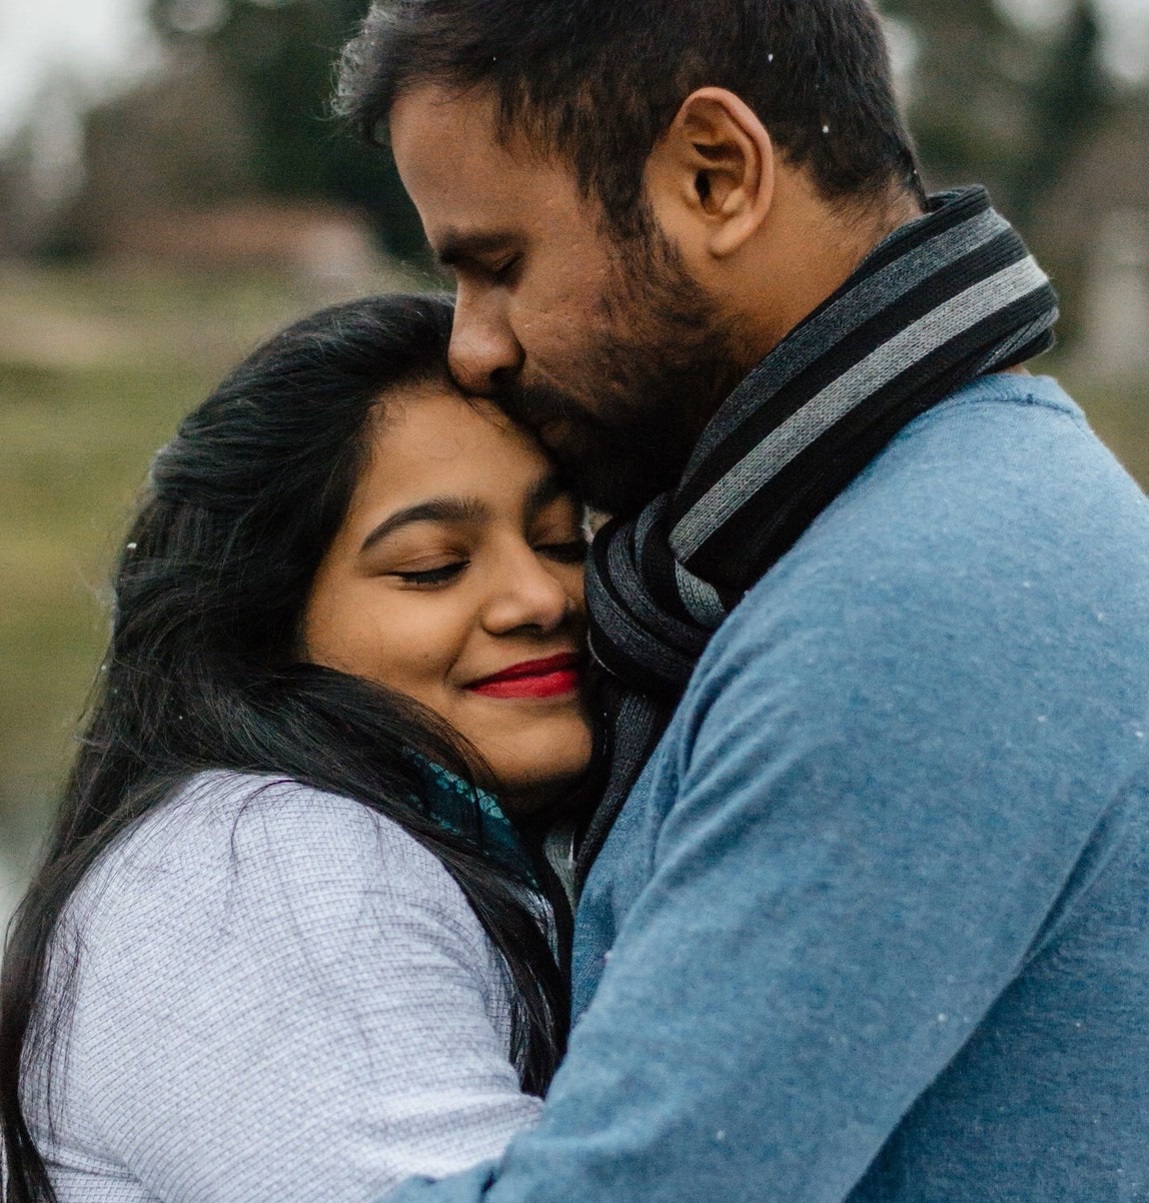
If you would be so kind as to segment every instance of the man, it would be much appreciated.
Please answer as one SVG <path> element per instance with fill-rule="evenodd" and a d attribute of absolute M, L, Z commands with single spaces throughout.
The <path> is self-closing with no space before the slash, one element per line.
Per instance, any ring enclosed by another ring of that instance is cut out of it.
<path fill-rule="evenodd" d="M 345 59 L 343 105 L 368 133 L 387 134 L 434 249 L 458 280 L 452 370 L 466 389 L 492 396 L 532 426 L 598 505 L 620 517 L 597 537 L 588 582 L 595 652 L 616 678 L 608 708 L 615 758 L 606 806 L 583 840 L 582 861 L 599 851 L 578 910 L 574 972 L 576 1028 L 538 1127 L 514 1141 L 500 1163 L 439 1183 L 409 1183 L 394 1200 L 540 1203 L 1139 1200 L 1149 1196 L 1149 506 L 1052 381 L 1030 377 L 1022 363 L 1049 345 L 1056 306 L 1046 279 L 979 189 L 925 200 L 893 98 L 879 22 L 864 0 L 405 0 L 380 6 Z"/>

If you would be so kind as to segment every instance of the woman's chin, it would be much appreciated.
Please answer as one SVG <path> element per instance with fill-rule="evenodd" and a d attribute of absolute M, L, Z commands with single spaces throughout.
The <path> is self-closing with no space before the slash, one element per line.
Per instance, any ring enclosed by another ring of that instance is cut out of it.
<path fill-rule="evenodd" d="M 552 729 L 545 732 L 525 730 L 514 740 L 484 749 L 480 743 L 478 748 L 484 755 L 498 784 L 498 795 L 501 808 L 511 817 L 525 817 L 536 814 L 555 804 L 568 794 L 589 767 L 592 749 L 592 738 L 589 726 L 580 714 L 568 723 L 547 724 Z"/>

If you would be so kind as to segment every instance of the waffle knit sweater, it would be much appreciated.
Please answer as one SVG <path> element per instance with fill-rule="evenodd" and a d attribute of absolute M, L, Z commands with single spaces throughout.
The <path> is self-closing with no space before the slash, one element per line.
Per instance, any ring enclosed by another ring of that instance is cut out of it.
<path fill-rule="evenodd" d="M 374 1200 L 409 1173 L 445 1174 L 499 1153 L 510 1135 L 534 1120 L 541 1103 L 521 1093 L 508 1057 L 509 1009 L 502 965 L 457 886 L 435 857 L 390 821 L 354 802 L 270 778 L 214 773 L 201 776 L 112 847 L 83 882 L 68 911 L 57 942 L 49 998 L 57 994 L 63 968 L 79 952 L 72 1018 L 61 1026 L 56 1056 L 26 1079 L 25 1097 L 61 1203 L 236 1203 Z M 49 1005 L 39 1020 L 57 1022 Z"/>

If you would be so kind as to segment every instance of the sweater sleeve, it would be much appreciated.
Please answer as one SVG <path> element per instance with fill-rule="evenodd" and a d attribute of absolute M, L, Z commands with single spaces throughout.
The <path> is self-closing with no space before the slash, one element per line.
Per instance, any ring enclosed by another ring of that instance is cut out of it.
<path fill-rule="evenodd" d="M 1038 915 L 994 915 L 1029 870 L 1024 833 L 1001 826 L 995 848 L 977 836 L 976 814 L 944 814 L 954 797 L 875 774 L 848 706 L 794 709 L 786 680 L 742 668 L 732 672 L 695 731 L 671 730 L 686 747 L 673 771 L 662 765 L 663 788 L 675 807 L 661 821 L 646 879 L 620 925 L 593 1000 L 577 1025 L 539 1126 L 510 1147 L 499 1165 L 447 1180 L 408 1182 L 386 1203 L 682 1203 L 703 1198 L 716 1203 L 843 1203 L 908 1109 L 951 1060 L 1012 974 L 1041 919 Z M 646 844 L 625 813 L 612 839 Z"/>
<path fill-rule="evenodd" d="M 445 1174 L 499 1153 L 511 1134 L 533 1120 L 541 1103 L 521 1093 L 507 1055 L 507 994 L 495 954 L 458 888 L 436 859 L 393 824 L 353 802 L 282 782 L 213 774 L 116 848 L 78 898 L 73 919 L 83 950 L 61 1093 L 83 1143 L 122 1168 L 162 1203 L 234 1203 L 373 1200 L 410 1173 Z"/>
<path fill-rule="evenodd" d="M 1117 588 L 1105 509 L 1070 473 L 1048 472 L 1041 485 L 1068 494 L 1050 513 L 1097 512 L 1097 536 L 1068 543 L 1064 522 L 1042 525 L 1049 545 L 1002 540 L 1008 517 L 1036 504 L 1033 472 L 1017 474 L 1018 501 L 1007 508 L 984 486 L 976 465 L 1002 461 L 1005 452 L 976 440 L 967 457 L 969 484 L 920 469 L 918 491 L 893 487 L 884 525 L 847 509 L 817 531 L 818 548 L 781 564 L 716 635 L 668 732 L 602 852 L 582 904 L 582 936 L 593 911 L 596 993 L 577 1025 L 538 1126 L 511 1143 L 501 1162 L 445 1181 L 405 1183 L 386 1203 L 822 1203 L 916 1197 L 910 1185 L 855 1189 L 909 1117 L 934 1102 L 945 1115 L 947 1072 L 977 1074 L 987 1124 L 1027 1086 L 1022 1077 L 991 1078 L 1011 1039 L 1028 1041 L 1027 1071 L 1041 1077 L 1042 1023 L 1053 1045 L 1079 1016 L 1030 1012 L 1034 999 L 1016 984 L 1106 854 L 1093 832 L 1143 756 L 1144 663 L 1122 620 L 1144 615 L 1143 600 Z M 944 1196 L 946 1164 L 916 1167 Z M 1081 705 L 1081 681 L 1092 684 L 1089 706 Z"/>

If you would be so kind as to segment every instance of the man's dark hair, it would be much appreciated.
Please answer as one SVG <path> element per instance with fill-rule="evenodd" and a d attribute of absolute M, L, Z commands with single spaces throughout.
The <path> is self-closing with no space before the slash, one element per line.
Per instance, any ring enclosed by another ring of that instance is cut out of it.
<path fill-rule="evenodd" d="M 336 108 L 370 141 L 383 141 L 393 103 L 405 92 L 424 83 L 465 90 L 490 86 L 497 101 L 500 137 L 520 128 L 543 147 L 568 158 L 586 195 L 597 195 L 610 225 L 623 232 L 644 228 L 643 171 L 647 158 L 690 92 L 707 85 L 733 91 L 755 111 L 788 161 L 808 171 L 825 200 L 864 200 L 900 186 L 920 196 L 914 151 L 894 98 L 888 55 L 878 16 L 868 0 L 377 0 L 358 35 L 344 53 Z"/>

